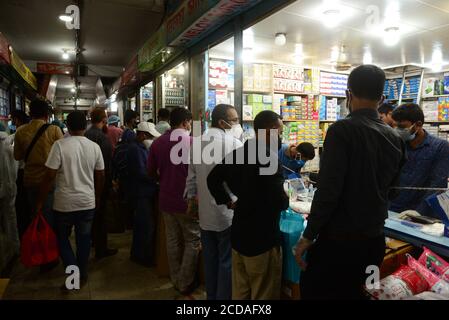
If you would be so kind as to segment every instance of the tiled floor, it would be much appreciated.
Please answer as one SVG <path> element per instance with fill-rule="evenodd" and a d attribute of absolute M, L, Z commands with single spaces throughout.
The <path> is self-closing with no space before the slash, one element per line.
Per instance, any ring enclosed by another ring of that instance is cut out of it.
<path fill-rule="evenodd" d="M 47 274 L 39 274 L 39 268 L 27 269 L 17 262 L 14 268 L 10 281 L 3 298 L 7 300 L 20 299 L 45 300 L 63 299 L 90 300 L 121 299 L 150 300 L 205 299 L 205 292 L 201 286 L 193 295 L 187 297 L 180 295 L 172 286 L 168 278 L 161 278 L 156 275 L 153 269 L 138 265 L 129 260 L 129 251 L 132 233 L 128 232 L 123 234 L 109 234 L 110 247 L 119 248 L 119 253 L 115 256 L 99 260 L 91 258 L 89 268 L 89 283 L 79 291 L 67 293 L 63 293 L 59 288 L 66 282 L 62 264 Z"/>

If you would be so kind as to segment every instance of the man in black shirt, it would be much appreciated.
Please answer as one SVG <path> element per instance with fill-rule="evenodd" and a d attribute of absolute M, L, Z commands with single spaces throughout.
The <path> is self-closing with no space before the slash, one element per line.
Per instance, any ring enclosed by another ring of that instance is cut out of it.
<path fill-rule="evenodd" d="M 327 133 L 323 151 L 317 191 L 314 198 L 306 230 L 296 246 L 296 258 L 298 263 L 305 272 L 301 276 L 301 295 L 303 299 L 364 299 L 363 286 L 368 276 L 365 269 L 371 265 L 378 266 L 382 263 L 385 251 L 384 221 L 387 217 L 390 187 L 397 185 L 400 170 L 405 161 L 405 144 L 396 132 L 380 120 L 377 108 L 382 99 L 386 73 L 374 65 L 363 65 L 353 70 L 348 79 L 347 101 L 351 113 L 346 119 L 339 121 L 330 127 Z M 303 254 L 307 251 L 307 265 L 303 258 Z"/>
<path fill-rule="evenodd" d="M 255 300 L 266 299 L 279 299 L 280 295 L 282 264 L 280 248 L 280 231 L 279 226 L 280 212 L 288 208 L 289 200 L 283 189 L 284 180 L 277 156 L 278 150 L 281 146 L 279 135 L 281 134 L 283 125 L 279 115 L 271 111 L 263 111 L 257 115 L 254 121 L 254 127 L 257 134 L 255 139 L 248 140 L 243 147 L 236 150 L 225 158 L 222 163 L 214 167 L 207 179 L 209 191 L 219 205 L 226 204 L 235 210 L 231 229 L 232 257 L 232 296 L 234 300 L 251 299 Z M 224 188 L 224 182 L 238 199 L 234 204 L 229 194 Z M 268 152 L 269 157 L 265 158 Z"/>
<path fill-rule="evenodd" d="M 98 144 L 101 150 L 103 156 L 105 167 L 105 184 L 103 189 L 103 193 L 101 197 L 101 202 L 97 206 L 92 228 L 95 251 L 96 258 L 103 258 L 109 256 L 114 255 L 119 251 L 116 249 L 107 249 L 107 235 L 106 212 L 106 204 L 112 185 L 111 169 L 112 151 L 112 145 L 108 137 L 104 131 L 107 130 L 107 116 L 105 110 L 100 107 L 96 107 L 91 113 L 91 119 L 92 125 L 89 130 L 86 131 L 85 136 L 90 140 Z"/>

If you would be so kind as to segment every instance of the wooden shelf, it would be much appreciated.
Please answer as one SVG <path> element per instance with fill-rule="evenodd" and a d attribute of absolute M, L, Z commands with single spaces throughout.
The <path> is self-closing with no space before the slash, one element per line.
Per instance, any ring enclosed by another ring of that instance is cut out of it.
<path fill-rule="evenodd" d="M 243 90 L 244 95 L 246 93 L 255 93 L 268 94 L 272 94 L 272 91 L 268 91 L 254 90 Z"/>
<path fill-rule="evenodd" d="M 308 96 L 310 95 L 317 96 L 321 94 L 317 93 L 298 93 L 290 92 L 278 91 L 274 91 L 275 94 L 293 95 Z"/>
<path fill-rule="evenodd" d="M 326 97 L 342 98 L 346 98 L 346 96 L 335 95 L 325 94 L 319 94 Z"/>
<path fill-rule="evenodd" d="M 422 99 L 433 99 L 445 97 L 449 97 L 449 95 L 435 95 L 437 96 L 426 97 L 422 97 Z"/>

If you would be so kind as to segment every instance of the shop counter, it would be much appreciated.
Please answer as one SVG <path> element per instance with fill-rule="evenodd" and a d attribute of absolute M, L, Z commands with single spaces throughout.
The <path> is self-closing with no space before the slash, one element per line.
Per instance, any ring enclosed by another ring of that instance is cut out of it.
<path fill-rule="evenodd" d="M 445 237 L 437 237 L 426 234 L 412 227 L 408 226 L 402 224 L 398 221 L 391 219 L 398 215 L 398 213 L 393 212 L 389 211 L 389 218 L 385 222 L 385 235 L 389 237 L 404 241 L 414 245 L 414 246 L 422 248 L 424 246 L 428 248 L 438 254 L 445 257 L 449 257 L 449 238 Z"/>

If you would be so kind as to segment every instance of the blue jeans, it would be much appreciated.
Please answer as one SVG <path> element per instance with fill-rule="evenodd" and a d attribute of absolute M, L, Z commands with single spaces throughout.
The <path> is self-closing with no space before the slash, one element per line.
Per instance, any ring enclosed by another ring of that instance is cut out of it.
<path fill-rule="evenodd" d="M 53 211 L 54 189 L 52 189 L 49 193 L 43 205 L 42 211 L 45 218 L 48 224 L 54 229 L 55 224 Z M 40 191 L 40 187 L 26 187 L 26 191 L 28 199 L 31 219 L 34 219 L 37 213 L 36 210 L 36 203 L 39 196 Z"/>
<path fill-rule="evenodd" d="M 232 294 L 232 257 L 231 234 L 231 227 L 221 232 L 217 232 L 201 230 L 201 239 L 203 252 L 206 290 L 208 300 L 231 300 Z"/>
<path fill-rule="evenodd" d="M 136 198 L 136 208 L 134 214 L 133 237 L 131 252 L 131 257 L 136 258 L 144 263 L 151 264 L 154 258 L 155 228 L 155 221 L 153 211 L 153 197 L 150 196 L 145 198 Z"/>
<path fill-rule="evenodd" d="M 65 267 L 72 265 L 77 265 L 80 270 L 81 279 L 87 279 L 88 262 L 91 246 L 91 232 L 93 219 L 96 211 L 94 209 L 89 210 L 74 212 L 55 212 L 56 231 L 58 239 L 60 254 Z M 75 227 L 76 243 L 77 250 L 75 256 L 69 239 L 73 226 Z"/>

